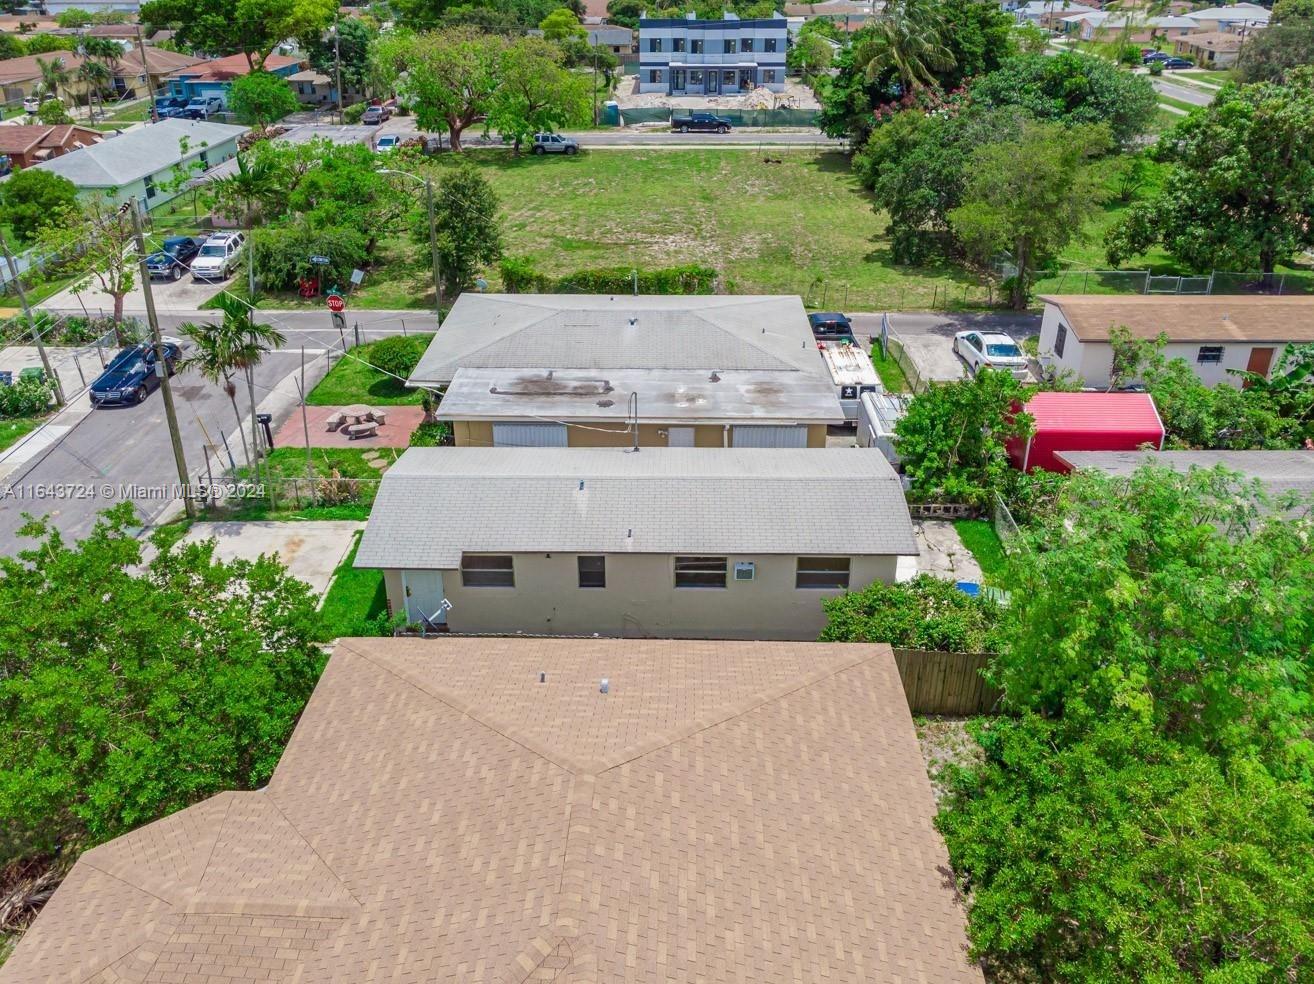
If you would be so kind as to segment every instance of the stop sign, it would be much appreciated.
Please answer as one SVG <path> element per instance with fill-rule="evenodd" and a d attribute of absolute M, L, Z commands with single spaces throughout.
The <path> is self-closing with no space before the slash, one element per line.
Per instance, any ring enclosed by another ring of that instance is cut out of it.
<path fill-rule="evenodd" d="M 327 306 L 330 311 L 336 313 L 345 311 L 345 300 L 341 295 L 331 294 L 327 298 Z"/>

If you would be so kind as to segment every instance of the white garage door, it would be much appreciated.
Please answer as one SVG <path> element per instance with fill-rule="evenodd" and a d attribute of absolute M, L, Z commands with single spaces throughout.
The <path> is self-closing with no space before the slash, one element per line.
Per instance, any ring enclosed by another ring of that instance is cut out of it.
<path fill-rule="evenodd" d="M 807 428 L 803 426 L 777 426 L 753 425 L 751 426 L 735 426 L 732 430 L 732 446 L 751 448 L 807 448 Z"/>
<path fill-rule="evenodd" d="M 495 446 L 524 447 L 567 447 L 567 425 L 552 423 L 493 423 L 493 442 Z"/>

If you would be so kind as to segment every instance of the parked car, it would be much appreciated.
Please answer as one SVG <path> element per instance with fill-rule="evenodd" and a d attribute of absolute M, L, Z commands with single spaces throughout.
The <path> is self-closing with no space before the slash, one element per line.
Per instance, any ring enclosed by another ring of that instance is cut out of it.
<path fill-rule="evenodd" d="M 568 155 L 578 153 L 579 145 L 575 139 L 564 137 L 558 134 L 548 133 L 536 133 L 533 138 L 533 153 L 541 155 L 547 153 L 562 153 Z"/>
<path fill-rule="evenodd" d="M 0 176 L 6 176 L 12 173 L 12 160 L 8 155 L 0 154 Z"/>
<path fill-rule="evenodd" d="M 382 106 L 378 105 L 369 105 L 363 112 L 361 118 L 361 123 L 365 125 L 377 125 L 383 122 L 388 118 Z"/>
<path fill-rule="evenodd" d="M 190 100 L 182 110 L 180 114 L 183 118 L 197 120 L 204 120 L 224 110 L 224 102 L 216 96 L 197 97 Z"/>
<path fill-rule="evenodd" d="M 401 144 L 401 136 L 397 134 L 386 134 L 379 137 L 375 146 L 375 151 L 379 153 L 389 152 L 398 148 Z"/>
<path fill-rule="evenodd" d="M 132 404 L 144 402 L 150 392 L 160 386 L 160 378 L 156 371 L 157 358 L 154 346 L 148 343 L 141 343 L 121 349 L 108 364 L 105 370 L 90 386 L 90 398 L 93 408 L 110 404 Z M 168 374 L 173 376 L 181 353 L 181 346 L 175 340 L 166 340 L 164 345 L 165 365 Z"/>
<path fill-rule="evenodd" d="M 236 268 L 240 260 L 245 243 L 245 235 L 240 232 L 212 234 L 201 247 L 190 268 L 194 282 L 205 281 L 215 281 L 227 279 Z"/>
<path fill-rule="evenodd" d="M 956 333 L 952 344 L 953 350 L 967 365 L 974 375 L 983 367 L 1009 372 L 1017 378 L 1024 378 L 1028 372 L 1028 363 L 1024 352 L 1011 336 L 1002 332 L 968 331 Z"/>
<path fill-rule="evenodd" d="M 844 314 L 835 312 L 819 312 L 808 315 L 814 337 L 818 340 L 827 341 L 847 341 L 852 344 L 856 344 L 856 339 L 853 333 L 851 321 Z"/>
<path fill-rule="evenodd" d="M 189 104 L 187 99 L 180 97 L 159 97 L 154 101 L 156 116 L 162 119 L 182 116 Z"/>
<path fill-rule="evenodd" d="M 1142 55 L 1142 63 L 1146 65 L 1157 61 L 1161 62 L 1169 60 L 1172 56 L 1163 52 L 1155 51 L 1151 51 Z"/>
<path fill-rule="evenodd" d="M 147 257 L 147 268 L 151 279 L 179 280 L 198 254 L 205 240 L 188 237 L 169 237 L 163 241 L 161 249 Z"/>
<path fill-rule="evenodd" d="M 34 114 L 39 110 L 42 99 L 38 96 L 35 95 L 24 98 L 23 103 L 23 107 L 24 111 L 30 114 Z"/>
<path fill-rule="evenodd" d="M 1188 69 L 1194 67 L 1194 62 L 1190 59 L 1175 57 L 1163 60 L 1162 64 L 1165 69 Z"/>
<path fill-rule="evenodd" d="M 691 132 L 689 131 L 728 133 L 732 127 L 731 121 L 727 118 L 718 116 L 708 113 L 695 112 L 687 116 L 673 116 L 671 122 L 672 130 L 680 132 Z"/>

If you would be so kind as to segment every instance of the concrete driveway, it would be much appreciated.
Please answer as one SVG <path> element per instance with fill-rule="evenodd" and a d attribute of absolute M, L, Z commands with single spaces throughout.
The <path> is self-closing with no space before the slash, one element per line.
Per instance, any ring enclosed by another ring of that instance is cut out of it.
<path fill-rule="evenodd" d="M 996 312 L 977 313 L 889 313 L 892 333 L 902 345 L 920 380 L 928 382 L 954 381 L 966 375 L 966 365 L 951 349 L 955 333 L 969 330 L 1006 332 L 1020 343 L 1026 337 L 1039 334 L 1041 316 L 1028 313 Z M 858 338 L 875 340 L 879 336 L 882 314 L 850 314 Z"/>
<path fill-rule="evenodd" d="M 215 558 L 226 561 L 241 559 L 253 560 L 262 555 L 276 554 L 292 575 L 308 584 L 320 599 L 324 597 L 335 570 L 350 550 L 355 533 L 364 527 L 364 523 L 351 521 L 303 521 L 296 522 L 199 522 L 190 528 L 183 542 L 192 543 L 210 539 L 215 540 Z"/>

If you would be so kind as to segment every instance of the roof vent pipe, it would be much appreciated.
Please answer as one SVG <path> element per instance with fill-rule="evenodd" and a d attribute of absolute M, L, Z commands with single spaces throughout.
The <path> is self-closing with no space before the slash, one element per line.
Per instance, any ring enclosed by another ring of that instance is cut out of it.
<path fill-rule="evenodd" d="M 541 671 L 539 675 L 539 683 L 543 685 L 546 681 L 546 673 Z"/>
<path fill-rule="evenodd" d="M 584 490 L 585 484 L 584 480 L 580 480 L 579 482 L 578 489 L 580 491 Z"/>
<path fill-rule="evenodd" d="M 609 678 L 602 678 L 600 681 L 600 693 L 605 695 L 609 693 Z"/>

